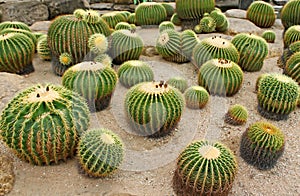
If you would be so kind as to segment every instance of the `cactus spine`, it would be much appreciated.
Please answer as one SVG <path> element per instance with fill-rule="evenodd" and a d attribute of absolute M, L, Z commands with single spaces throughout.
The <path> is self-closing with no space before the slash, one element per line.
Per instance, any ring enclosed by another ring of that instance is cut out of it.
<path fill-rule="evenodd" d="M 209 99 L 209 94 L 206 89 L 200 86 L 190 86 L 184 93 L 184 95 L 186 102 L 187 107 L 193 109 L 200 109 L 202 108 L 208 103 Z"/>
<path fill-rule="evenodd" d="M 143 2 L 138 5 L 135 10 L 135 16 L 137 25 L 145 26 L 150 25 L 158 25 L 162 22 L 166 20 L 167 16 L 167 13 L 165 8 L 160 3 L 152 2 Z"/>

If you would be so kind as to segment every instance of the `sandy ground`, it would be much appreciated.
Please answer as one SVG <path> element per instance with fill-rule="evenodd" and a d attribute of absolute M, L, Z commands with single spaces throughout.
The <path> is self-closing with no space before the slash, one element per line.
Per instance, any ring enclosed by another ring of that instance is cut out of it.
<path fill-rule="evenodd" d="M 120 135 L 126 147 L 124 163 L 118 171 L 109 177 L 101 179 L 87 177 L 79 171 L 77 160 L 73 159 L 53 166 L 34 166 L 14 158 L 15 176 L 15 185 L 9 196 L 26 195 L 114 195 L 118 196 L 141 195 L 156 195 L 160 196 L 173 195 L 172 182 L 173 173 L 176 165 L 176 159 L 181 150 L 190 142 L 197 139 L 207 139 L 223 142 L 233 151 L 237 158 L 238 164 L 238 172 L 230 195 L 238 196 L 255 195 L 276 195 L 280 196 L 291 195 L 300 195 L 300 151 L 299 147 L 300 129 L 300 112 L 299 108 L 289 116 L 288 120 L 271 122 L 280 128 L 286 136 L 286 147 L 283 155 L 273 169 L 268 171 L 260 171 L 244 162 L 239 156 L 239 144 L 241 135 L 251 123 L 261 120 L 267 120 L 260 116 L 257 110 L 257 101 L 254 87 L 256 79 L 261 73 L 272 72 L 283 72 L 276 65 L 277 58 L 275 53 L 273 58 L 266 59 L 262 71 L 253 73 L 245 73 L 244 80 L 241 90 L 234 97 L 218 98 L 212 97 L 206 107 L 201 110 L 191 110 L 186 108 L 177 129 L 170 135 L 160 139 L 153 139 L 143 138 L 132 134 L 131 129 L 124 117 L 123 107 L 124 95 L 128 89 L 118 84 L 109 108 L 103 111 L 91 114 L 91 128 L 107 127 Z M 184 76 L 189 82 L 189 86 L 197 83 L 197 72 L 191 63 L 181 64 L 166 62 L 158 56 L 152 57 L 141 56 L 142 60 L 149 62 L 154 71 L 156 80 L 166 80 L 172 76 Z M 35 72 L 24 79 L 32 84 L 49 82 L 61 85 L 61 78 L 54 75 L 51 69 L 51 63 L 40 60 L 36 55 L 34 62 Z M 244 126 L 231 126 L 223 122 L 223 118 L 229 106 L 237 103 L 244 105 L 249 110 L 249 120 Z M 8 149 L 0 145 L 0 152 L 13 156 Z M 278 40 L 276 44 L 280 47 L 282 41 Z M 156 38 L 152 35 L 151 40 Z"/>

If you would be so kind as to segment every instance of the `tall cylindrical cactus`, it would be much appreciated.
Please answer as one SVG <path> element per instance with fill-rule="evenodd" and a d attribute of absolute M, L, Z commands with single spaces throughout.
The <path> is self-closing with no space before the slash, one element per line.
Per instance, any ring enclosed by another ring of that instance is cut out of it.
<path fill-rule="evenodd" d="M 292 26 L 296 25 L 300 25 L 300 11 L 299 13 L 300 7 L 300 0 L 289 0 L 284 6 L 281 10 L 281 21 L 286 30 L 287 29 Z"/>
<path fill-rule="evenodd" d="M 52 163 L 57 163 L 61 160 L 65 160 L 74 155 L 76 148 L 78 139 L 81 134 L 87 130 L 89 123 L 89 112 L 86 104 L 83 98 L 77 94 L 63 87 L 49 84 L 45 85 L 36 85 L 28 88 L 17 95 L 7 104 L 0 117 L 0 137 L 13 151 L 21 159 L 36 165 L 49 165 Z"/>
<path fill-rule="evenodd" d="M 135 16 L 137 25 L 145 26 L 150 25 L 158 25 L 162 22 L 166 20 L 167 16 L 167 13 L 165 8 L 160 3 L 152 2 L 144 2 L 140 4 L 135 8 Z"/>
<path fill-rule="evenodd" d="M 182 113 L 184 108 L 184 100 L 183 96 L 180 91 L 164 82 L 163 80 L 159 82 L 146 82 L 138 84 L 134 86 L 127 92 L 125 100 L 125 108 L 126 114 L 132 127 L 133 127 L 137 134 L 144 136 L 158 137 L 163 136 L 170 133 L 177 125 L 181 118 Z"/>
<path fill-rule="evenodd" d="M 254 1 L 248 8 L 246 17 L 252 22 L 256 25 L 260 27 L 267 28 L 273 26 L 274 23 L 276 18 L 275 11 L 272 5 L 266 2 L 262 1 Z"/>

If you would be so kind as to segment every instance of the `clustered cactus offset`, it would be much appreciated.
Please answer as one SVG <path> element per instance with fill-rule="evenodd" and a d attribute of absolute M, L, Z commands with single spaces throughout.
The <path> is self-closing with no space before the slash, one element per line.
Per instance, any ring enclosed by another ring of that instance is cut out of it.
<path fill-rule="evenodd" d="M 300 85 L 300 52 L 296 52 L 288 59 L 284 68 L 284 73 L 292 78 Z"/>
<path fill-rule="evenodd" d="M 39 39 L 37 43 L 37 51 L 39 58 L 43 60 L 50 61 L 51 59 L 51 51 L 48 44 L 47 39 L 47 35 L 42 35 Z"/>

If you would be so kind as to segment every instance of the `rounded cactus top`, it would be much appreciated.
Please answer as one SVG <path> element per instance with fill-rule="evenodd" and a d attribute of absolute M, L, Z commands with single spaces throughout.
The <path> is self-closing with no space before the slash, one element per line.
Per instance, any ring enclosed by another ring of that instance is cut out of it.
<path fill-rule="evenodd" d="M 5 22 L 1 22 L 0 25 L 0 31 L 7 28 L 12 28 L 21 29 L 29 31 L 31 31 L 31 30 L 28 25 L 22 22 L 16 21 L 3 21 Z"/>
<path fill-rule="evenodd" d="M 88 42 L 88 46 L 90 49 L 92 51 L 97 54 L 101 54 L 107 51 L 108 47 L 108 43 L 107 39 L 103 34 L 97 33 L 95 34 L 94 34 L 89 38 Z"/>
<path fill-rule="evenodd" d="M 213 37 L 207 38 L 203 40 L 202 41 L 202 42 L 210 45 L 214 47 L 221 48 L 227 48 L 232 47 L 232 46 L 231 42 L 225 39 L 220 37 L 221 36 L 215 36 Z"/>
<path fill-rule="evenodd" d="M 159 94 L 163 94 L 171 91 L 174 88 L 171 88 L 168 84 L 163 81 L 159 81 L 161 82 L 150 82 L 142 83 L 144 84 L 139 86 L 139 90 L 145 93 L 150 94 L 158 95 Z"/>
<path fill-rule="evenodd" d="M 87 10 L 85 16 L 84 14 L 83 20 L 87 22 L 87 23 L 94 24 L 98 23 L 100 20 L 100 16 L 98 12 L 98 11 L 90 9 L 91 10 Z"/>

